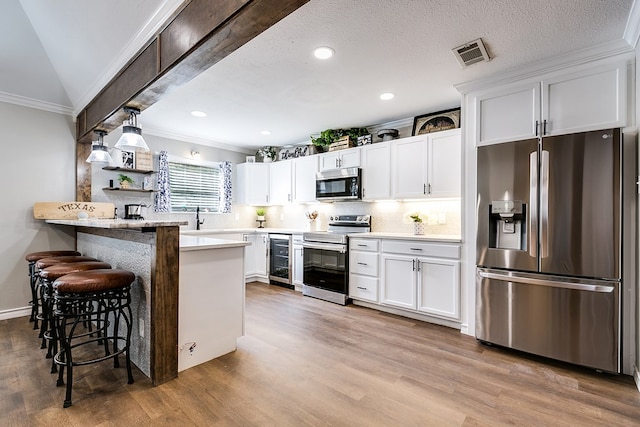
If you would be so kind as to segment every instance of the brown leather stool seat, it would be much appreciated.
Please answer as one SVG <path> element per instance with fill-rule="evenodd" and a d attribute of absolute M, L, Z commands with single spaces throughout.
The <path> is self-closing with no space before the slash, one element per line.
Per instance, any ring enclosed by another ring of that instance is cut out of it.
<path fill-rule="evenodd" d="M 51 358 L 58 352 L 58 345 L 56 329 L 53 324 L 53 300 L 52 283 L 57 279 L 67 274 L 90 270 L 101 269 L 110 269 L 111 265 L 105 262 L 93 261 L 84 261 L 79 262 L 54 264 L 39 271 L 42 288 L 43 301 L 42 312 L 43 323 L 45 330 L 43 337 L 45 341 L 49 341 L 48 349 L 46 357 Z M 51 368 L 51 373 L 57 372 L 57 365 L 53 362 Z"/>
<path fill-rule="evenodd" d="M 74 367 L 103 361 L 110 358 L 114 358 L 114 368 L 119 367 L 118 356 L 124 353 L 129 384 L 133 383 L 129 348 L 131 339 L 132 325 L 132 314 L 130 306 L 130 288 L 135 279 L 134 273 L 120 269 L 96 269 L 64 275 L 53 282 L 55 308 L 54 313 L 58 336 L 62 348 L 54 357 L 54 362 L 60 366 L 57 386 L 63 385 L 64 371 L 66 367 L 66 394 L 63 407 L 69 407 L 72 403 L 71 399 Z M 74 360 L 74 352 L 78 347 L 97 342 L 103 344 L 104 353 L 92 359 Z M 88 317 L 101 335 L 83 330 L 80 326 Z M 119 348 L 119 343 L 124 343 L 123 347 Z"/>
<path fill-rule="evenodd" d="M 86 256 L 74 255 L 67 255 L 65 256 L 58 256 L 43 258 L 36 261 L 35 265 L 38 271 L 49 267 L 56 264 L 92 261 L 99 261 L 95 258 Z M 49 326 L 46 322 L 44 311 L 46 292 L 42 285 L 41 281 L 36 282 L 36 294 L 39 298 L 39 303 L 41 310 L 40 314 L 36 314 L 36 319 L 42 320 L 40 328 L 39 338 L 42 338 L 41 348 L 46 348 L 46 341 L 44 337 L 45 332 Z"/>
<path fill-rule="evenodd" d="M 43 258 L 36 261 L 36 267 L 38 271 L 56 264 L 67 263 L 83 262 L 92 261 L 98 261 L 97 259 L 92 257 L 87 256 L 75 255 L 70 256 L 59 256 Z"/>
<path fill-rule="evenodd" d="M 37 272 L 35 266 L 35 262 L 43 258 L 58 256 L 81 255 L 79 252 L 67 250 L 53 250 L 51 251 L 42 251 L 30 253 L 25 256 L 25 259 L 28 263 L 28 270 L 32 299 L 30 303 L 32 306 L 29 322 L 34 322 L 34 329 L 38 329 L 38 324 L 36 319 L 39 309 L 39 302 L 37 294 Z"/>

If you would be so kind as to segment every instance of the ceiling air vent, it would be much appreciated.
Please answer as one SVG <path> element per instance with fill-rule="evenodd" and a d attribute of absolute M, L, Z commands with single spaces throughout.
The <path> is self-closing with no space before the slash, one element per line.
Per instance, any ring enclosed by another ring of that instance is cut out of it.
<path fill-rule="evenodd" d="M 481 39 L 477 39 L 460 46 L 452 50 L 460 64 L 463 68 L 476 63 L 484 61 L 490 61 L 490 58 L 484 45 Z"/>

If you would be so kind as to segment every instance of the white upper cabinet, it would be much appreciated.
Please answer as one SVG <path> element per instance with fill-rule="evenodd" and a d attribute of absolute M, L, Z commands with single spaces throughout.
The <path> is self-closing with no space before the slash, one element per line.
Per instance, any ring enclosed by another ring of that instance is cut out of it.
<path fill-rule="evenodd" d="M 391 147 L 392 197 L 402 199 L 415 199 L 437 197 L 459 197 L 461 193 L 461 129 L 453 129 L 448 131 L 437 132 L 393 141 Z"/>
<path fill-rule="evenodd" d="M 292 159 L 293 167 L 293 181 L 292 185 L 293 189 L 293 201 L 297 203 L 316 202 L 316 197 L 315 192 L 316 188 L 315 181 L 318 170 L 318 156 L 313 155 L 311 156 L 300 157 Z"/>
<path fill-rule="evenodd" d="M 271 205 L 284 205 L 292 202 L 292 160 L 283 160 L 281 161 L 270 163 L 270 172 L 269 179 L 270 185 L 269 200 Z"/>
<path fill-rule="evenodd" d="M 596 67 L 551 77 L 542 80 L 542 113 L 543 135 L 555 135 L 626 126 L 626 63 L 618 63 L 605 66 Z"/>
<path fill-rule="evenodd" d="M 392 182 L 393 196 L 396 198 L 422 198 L 427 196 L 427 169 L 428 139 L 426 135 L 401 139 L 396 141 L 392 145 Z"/>
<path fill-rule="evenodd" d="M 474 94 L 475 126 L 476 143 L 478 146 L 525 139 L 625 126 L 627 119 L 626 97 L 627 77 L 627 66 L 625 60 L 601 65 L 581 66 L 544 75 L 537 78 L 480 91 Z"/>
<path fill-rule="evenodd" d="M 270 163 L 243 163 L 237 165 L 237 175 L 238 200 L 240 204 L 261 205 L 265 205 L 269 204 L 270 168 Z"/>
<path fill-rule="evenodd" d="M 461 193 L 462 156 L 461 137 L 461 133 L 460 129 L 450 131 L 438 132 L 430 134 L 430 139 L 428 147 L 428 165 L 427 170 L 430 197 L 460 197 Z"/>
<path fill-rule="evenodd" d="M 507 141 L 528 139 L 536 136 L 535 124 L 540 122 L 540 83 L 537 81 L 524 84 L 512 85 L 476 95 L 476 135 L 478 135 L 478 145 L 487 145 Z"/>
<path fill-rule="evenodd" d="M 355 167 L 360 167 L 360 148 L 352 148 L 350 149 L 338 150 L 336 151 L 325 153 L 319 155 L 319 170 L 322 171 L 333 169 Z"/>
<path fill-rule="evenodd" d="M 391 164 L 390 159 L 391 145 L 388 141 L 382 143 L 367 145 L 363 146 L 361 150 L 362 176 L 363 183 L 362 188 L 362 196 L 363 200 L 374 200 L 389 199 L 391 196 Z"/>

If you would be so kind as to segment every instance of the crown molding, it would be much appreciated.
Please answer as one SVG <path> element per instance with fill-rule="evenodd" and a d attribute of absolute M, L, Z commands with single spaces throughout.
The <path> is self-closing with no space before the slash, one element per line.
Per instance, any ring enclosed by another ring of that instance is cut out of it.
<path fill-rule="evenodd" d="M 631 7 L 624 33 L 623 37 L 631 47 L 635 49 L 638 43 L 640 36 L 640 6 L 638 1 L 634 0 Z"/>
<path fill-rule="evenodd" d="M 160 31 L 168 22 L 173 15 L 185 2 L 185 0 L 164 0 L 155 13 L 142 27 L 138 32 L 123 48 L 114 58 L 97 80 L 75 104 L 73 112 L 75 118 L 115 76 L 124 68 L 126 64 L 138 54 Z"/>
<path fill-rule="evenodd" d="M 55 113 L 70 116 L 75 118 L 72 108 L 65 106 L 44 101 L 12 94 L 4 92 L 0 92 L 0 102 L 4 102 L 7 103 Z"/>
<path fill-rule="evenodd" d="M 480 88 L 484 88 L 497 85 L 512 83 L 530 78 L 537 78 L 542 74 L 550 73 L 571 67 L 608 59 L 620 59 L 626 55 L 630 59 L 634 59 L 634 50 L 626 40 L 621 39 L 601 44 L 580 50 L 577 50 L 569 54 L 560 55 L 535 62 L 525 66 L 517 67 L 503 73 L 500 73 L 487 78 L 457 84 L 453 86 L 463 95 Z"/>

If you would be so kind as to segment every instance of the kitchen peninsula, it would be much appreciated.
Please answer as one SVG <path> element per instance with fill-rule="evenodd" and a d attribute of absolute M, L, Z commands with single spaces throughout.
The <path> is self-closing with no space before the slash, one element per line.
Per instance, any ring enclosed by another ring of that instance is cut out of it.
<path fill-rule="evenodd" d="M 237 253 L 231 254 L 239 257 L 239 275 L 243 273 L 243 248 L 247 242 L 216 241 L 212 239 L 196 241 L 181 239 L 179 226 L 186 225 L 187 221 L 157 220 L 88 219 L 84 220 L 46 220 L 46 223 L 74 227 L 77 235 L 77 249 L 85 255 L 94 257 L 110 264 L 115 268 L 123 268 L 135 273 L 137 282 L 132 289 L 133 328 L 131 350 L 131 360 L 146 375 L 150 377 L 153 384 L 157 386 L 178 376 L 179 300 L 180 288 L 191 287 L 190 277 L 184 279 L 181 274 L 181 251 L 185 254 L 195 251 L 205 251 L 213 259 L 219 254 L 210 252 L 221 250 L 220 255 L 227 259 L 235 247 Z M 244 301 L 239 305 L 242 311 Z M 209 278 L 215 275 L 209 273 Z"/>

